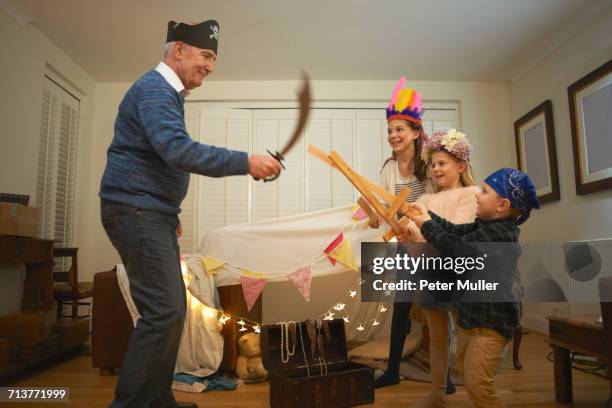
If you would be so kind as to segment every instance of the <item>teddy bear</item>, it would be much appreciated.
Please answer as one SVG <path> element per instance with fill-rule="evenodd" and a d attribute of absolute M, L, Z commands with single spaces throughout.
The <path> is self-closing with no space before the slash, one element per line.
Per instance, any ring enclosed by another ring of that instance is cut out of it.
<path fill-rule="evenodd" d="M 237 364 L 236 372 L 239 378 L 246 382 L 252 383 L 266 381 L 268 373 L 263 366 L 261 357 L 260 340 L 260 335 L 252 332 L 246 334 L 239 338 L 238 342 L 239 354 Z"/>

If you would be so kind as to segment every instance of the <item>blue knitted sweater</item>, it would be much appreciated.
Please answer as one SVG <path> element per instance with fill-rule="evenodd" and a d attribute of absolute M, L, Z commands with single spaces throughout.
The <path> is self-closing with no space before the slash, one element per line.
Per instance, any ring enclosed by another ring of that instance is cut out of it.
<path fill-rule="evenodd" d="M 157 71 L 151 70 L 136 81 L 127 92 L 119 107 L 114 130 L 114 137 L 107 153 L 107 164 L 102 178 L 99 196 L 103 199 L 130 205 L 140 208 L 175 214 L 180 212 L 180 205 L 187 192 L 190 173 L 214 177 L 248 174 L 248 157 L 247 153 L 201 144 L 191 139 L 186 130 L 184 118 L 184 98 Z"/>

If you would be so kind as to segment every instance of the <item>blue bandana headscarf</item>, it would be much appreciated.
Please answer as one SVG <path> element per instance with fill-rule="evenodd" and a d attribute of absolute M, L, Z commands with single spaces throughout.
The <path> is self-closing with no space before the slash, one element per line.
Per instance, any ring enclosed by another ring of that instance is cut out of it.
<path fill-rule="evenodd" d="M 503 168 L 498 170 L 486 178 L 485 182 L 489 185 L 501 196 L 509 200 L 512 207 L 522 212 L 521 216 L 516 220 L 518 225 L 522 224 L 528 219 L 532 208 L 540 209 L 540 204 L 536 192 L 535 187 L 531 180 L 526 173 L 512 168 Z"/>

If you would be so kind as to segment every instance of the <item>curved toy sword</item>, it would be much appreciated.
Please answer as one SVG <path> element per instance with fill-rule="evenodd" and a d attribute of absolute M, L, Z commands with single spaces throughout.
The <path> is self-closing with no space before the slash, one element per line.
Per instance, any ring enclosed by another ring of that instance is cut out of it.
<path fill-rule="evenodd" d="M 310 113 L 311 105 L 311 92 L 309 78 L 308 74 L 304 71 L 302 71 L 303 83 L 298 95 L 299 105 L 299 117 L 297 125 L 288 141 L 282 150 L 273 153 L 268 150 L 266 151 L 280 163 L 283 169 L 285 169 L 283 162 L 285 160 L 285 156 L 297 142 L 303 134 Z M 280 173 L 275 176 L 264 179 L 264 182 L 268 182 L 276 180 L 279 177 Z"/>

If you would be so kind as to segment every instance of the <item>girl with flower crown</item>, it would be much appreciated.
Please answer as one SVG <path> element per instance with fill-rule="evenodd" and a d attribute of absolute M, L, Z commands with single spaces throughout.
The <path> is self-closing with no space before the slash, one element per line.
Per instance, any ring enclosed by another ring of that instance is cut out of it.
<path fill-rule="evenodd" d="M 444 214 L 443 217 L 455 224 L 472 223 L 476 217 L 476 194 L 480 191 L 472 175 L 470 159 L 472 147 L 464 134 L 453 129 L 448 131 L 434 133 L 425 143 L 422 150 L 422 159 L 429 163 L 431 175 L 434 181 L 434 194 L 423 194 L 415 203 L 424 213 L 431 211 L 437 214 Z M 419 403 L 418 407 L 445 407 L 444 398 L 448 373 L 449 335 L 449 312 L 455 308 L 456 304 L 446 301 L 448 293 L 419 292 L 418 303 L 423 310 L 429 328 L 430 342 L 429 348 L 432 383 L 431 393 Z M 405 230 L 414 242 L 426 242 L 417 226 L 412 221 Z"/>

